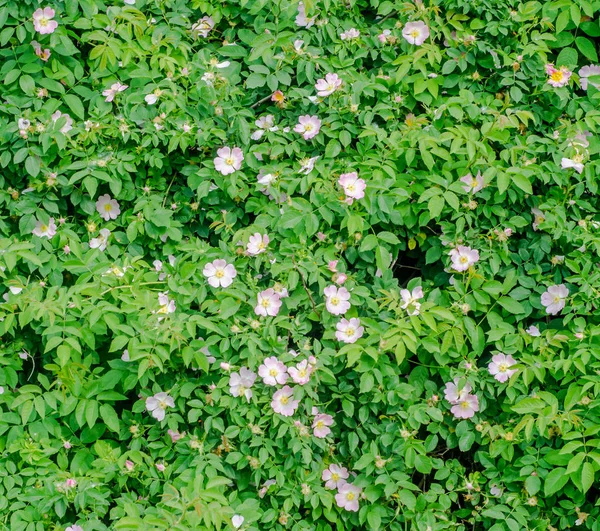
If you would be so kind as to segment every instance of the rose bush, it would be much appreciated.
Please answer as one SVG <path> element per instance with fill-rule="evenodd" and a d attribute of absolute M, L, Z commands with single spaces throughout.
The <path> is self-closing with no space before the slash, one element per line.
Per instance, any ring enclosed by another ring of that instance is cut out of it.
<path fill-rule="evenodd" d="M 507 530 L 600 529 L 597 484 L 600 461 L 600 311 L 598 156 L 600 2 L 594 0 L 508 1 L 427 0 L 410 3 L 374 0 L 327 1 L 73 0 L 46 2 L 0 0 L 0 273 L 3 295 L 0 311 L 0 522 L 6 530 L 105 530 L 272 529 Z"/>

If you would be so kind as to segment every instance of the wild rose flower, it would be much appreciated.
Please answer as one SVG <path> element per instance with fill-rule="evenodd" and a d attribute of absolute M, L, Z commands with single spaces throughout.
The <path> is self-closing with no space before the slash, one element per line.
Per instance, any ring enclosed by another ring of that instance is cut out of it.
<path fill-rule="evenodd" d="M 244 157 L 241 149 L 237 147 L 232 148 L 224 147 L 217 150 L 217 156 L 214 160 L 215 169 L 223 175 L 228 175 L 233 173 L 241 168 L 241 164 L 244 159 Z"/>
<path fill-rule="evenodd" d="M 33 14 L 33 22 L 35 31 L 43 35 L 46 34 L 52 34 L 56 30 L 58 26 L 58 22 L 53 19 L 55 15 L 55 10 L 49 7 L 37 9 Z"/>
<path fill-rule="evenodd" d="M 237 514 L 232 517 L 232 524 L 235 529 L 239 529 L 241 527 L 245 520 L 243 516 Z"/>
<path fill-rule="evenodd" d="M 282 304 L 280 299 L 280 295 L 275 292 L 272 288 L 270 288 L 261 292 L 257 296 L 257 304 L 254 310 L 257 315 L 266 316 L 275 316 L 278 314 Z"/>
<path fill-rule="evenodd" d="M 359 509 L 359 499 L 362 492 L 361 488 L 346 482 L 345 484 L 338 488 L 338 493 L 334 496 L 338 507 L 345 509 L 352 512 L 357 512 Z"/>
<path fill-rule="evenodd" d="M 360 37 L 360 33 L 356 28 L 352 28 L 340 34 L 341 41 L 342 40 L 351 40 L 356 39 Z"/>
<path fill-rule="evenodd" d="M 400 293 L 403 302 L 401 306 L 402 309 L 406 309 L 409 315 L 419 315 L 421 304 L 417 301 L 424 297 L 423 291 L 421 286 L 418 286 L 413 289 L 412 293 L 406 289 L 402 289 Z"/>
<path fill-rule="evenodd" d="M 342 285 L 344 284 L 348 277 L 345 273 L 335 273 L 332 278 L 333 282 L 341 286 Z"/>
<path fill-rule="evenodd" d="M 47 49 L 43 50 L 41 46 L 38 42 L 34 41 L 31 41 L 31 45 L 33 46 L 35 54 L 42 60 L 46 63 L 48 61 L 51 55 L 51 53 L 50 49 Z"/>
<path fill-rule="evenodd" d="M 313 431 L 313 435 L 318 438 L 324 438 L 332 432 L 329 426 L 333 425 L 334 421 L 332 416 L 324 413 L 318 413 L 314 419 L 312 425 Z"/>
<path fill-rule="evenodd" d="M 459 379 L 454 377 L 454 381 L 446 383 L 444 391 L 445 399 L 452 404 L 456 403 L 463 399 L 472 389 L 470 384 L 466 383 L 463 387 L 459 387 Z"/>
<path fill-rule="evenodd" d="M 110 88 L 106 89 L 101 94 L 106 97 L 105 102 L 112 102 L 117 94 L 127 89 L 129 87 L 126 85 L 124 85 L 119 82 L 115 82 L 117 83 L 112 84 Z"/>
<path fill-rule="evenodd" d="M 261 499 L 265 496 L 267 492 L 270 487 L 271 486 L 276 484 L 276 480 L 270 479 L 265 482 L 263 486 L 259 491 L 258 494 Z"/>
<path fill-rule="evenodd" d="M 316 116 L 305 115 L 299 117 L 299 123 L 294 127 L 294 131 L 301 134 L 305 140 L 311 139 L 319 133 L 321 125 L 321 120 Z"/>
<path fill-rule="evenodd" d="M 287 382 L 288 379 L 287 368 L 284 363 L 278 360 L 274 355 L 265 359 L 259 367 L 258 372 L 259 376 L 263 379 L 263 383 L 270 386 L 283 385 Z"/>
<path fill-rule="evenodd" d="M 52 114 L 51 118 L 55 124 L 60 118 L 65 118 L 66 121 L 64 125 L 61 127 L 60 132 L 64 134 L 68 133 L 72 129 L 73 119 L 67 114 L 63 114 L 62 112 L 57 110 L 56 112 Z"/>
<path fill-rule="evenodd" d="M 153 396 L 146 398 L 146 407 L 147 411 L 151 412 L 153 417 L 160 421 L 162 421 L 165 417 L 167 407 L 175 407 L 175 404 L 173 398 L 165 392 L 159 392 Z"/>
<path fill-rule="evenodd" d="M 350 309 L 351 305 L 349 302 L 350 294 L 346 288 L 338 288 L 332 285 L 324 289 L 324 294 L 326 298 L 326 308 L 332 315 L 343 315 Z"/>
<path fill-rule="evenodd" d="M 314 168 L 315 164 L 319 157 L 317 156 L 315 157 L 301 160 L 300 162 L 301 164 L 301 168 L 298 173 L 306 175 L 310 173 Z"/>
<path fill-rule="evenodd" d="M 386 44 L 390 38 L 391 34 L 391 30 L 387 29 L 386 29 L 382 31 L 382 33 L 377 36 L 378 40 L 383 44 Z"/>
<path fill-rule="evenodd" d="M 366 182 L 362 179 L 358 178 L 358 172 L 349 172 L 351 173 L 341 174 L 338 180 L 338 182 L 342 187 L 346 196 L 346 203 L 352 204 L 355 199 L 361 199 L 365 197 Z"/>
<path fill-rule="evenodd" d="M 586 91 L 590 85 L 600 91 L 600 83 L 596 82 L 592 82 L 587 78 L 595 76 L 600 76 L 600 65 L 589 65 L 581 68 L 578 74 L 580 78 L 581 88 Z"/>
<path fill-rule="evenodd" d="M 96 238 L 92 238 L 89 243 L 90 248 L 97 248 L 101 251 L 104 251 L 106 249 L 111 232 L 110 230 L 104 228 L 99 231 L 99 236 Z"/>
<path fill-rule="evenodd" d="M 274 292 L 282 299 L 288 297 L 289 293 L 287 289 L 283 284 L 279 283 L 274 283 L 273 288 Z"/>
<path fill-rule="evenodd" d="M 292 416 L 296 410 L 299 404 L 299 401 L 293 399 L 293 389 L 287 385 L 274 393 L 271 406 L 275 412 L 285 416 Z"/>
<path fill-rule="evenodd" d="M 300 2 L 298 6 L 298 12 L 297 16 L 295 20 L 295 24 L 300 27 L 304 27 L 308 29 L 313 26 L 315 21 L 315 17 L 309 18 L 306 15 L 306 10 L 303 2 Z"/>
<path fill-rule="evenodd" d="M 51 239 L 55 235 L 57 231 L 57 227 L 53 217 L 49 219 L 47 223 L 38 220 L 35 227 L 32 231 L 33 234 L 39 237 L 45 237 Z"/>
<path fill-rule="evenodd" d="M 530 335 L 532 337 L 538 337 L 542 334 L 541 333 L 538 327 L 533 325 L 531 325 L 526 331 L 526 333 Z"/>
<path fill-rule="evenodd" d="M 474 416 L 475 412 L 479 411 L 479 407 L 478 396 L 470 394 L 466 394 L 456 403 L 452 406 L 451 411 L 455 417 L 455 418 L 464 419 L 472 418 Z"/>
<path fill-rule="evenodd" d="M 363 335 L 364 327 L 360 326 L 360 320 L 357 318 L 352 318 L 348 320 L 344 318 L 336 325 L 337 330 L 335 335 L 338 340 L 347 343 L 355 343 Z"/>
<path fill-rule="evenodd" d="M 255 140 L 259 140 L 263 136 L 266 131 L 277 131 L 278 127 L 274 125 L 274 115 L 268 115 L 259 118 L 255 121 L 255 125 L 260 129 L 251 134 L 251 139 Z"/>
<path fill-rule="evenodd" d="M 459 180 L 465 183 L 465 186 L 463 186 L 463 190 L 467 193 L 472 193 L 474 194 L 483 189 L 485 183 L 483 177 L 479 171 L 474 178 L 470 172 Z"/>
<path fill-rule="evenodd" d="M 422 45 L 429 36 L 430 35 L 430 31 L 427 25 L 422 21 L 415 21 L 413 22 L 408 22 L 404 27 L 402 31 L 403 37 L 410 43 L 418 46 Z"/>
<path fill-rule="evenodd" d="M 171 429 L 170 428 L 167 432 L 170 437 L 172 441 L 172 443 L 174 443 L 181 439 L 183 436 L 184 435 L 179 432 Z"/>
<path fill-rule="evenodd" d="M 147 95 L 146 95 L 144 99 L 147 104 L 152 105 L 156 104 L 158 100 L 162 94 L 162 90 L 157 88 L 151 93 Z"/>
<path fill-rule="evenodd" d="M 323 78 L 319 79 L 315 85 L 315 88 L 319 97 L 325 97 L 330 95 L 338 89 L 342 85 L 342 81 L 337 74 L 333 73 L 329 73 Z"/>
<path fill-rule="evenodd" d="M 479 252 L 469 247 L 460 245 L 456 248 L 451 250 L 449 253 L 452 263 L 451 268 L 459 272 L 465 271 L 479 260 Z"/>
<path fill-rule="evenodd" d="M 255 256 L 262 253 L 266 251 L 268 245 L 270 240 L 268 235 L 262 235 L 257 232 L 250 237 L 247 245 L 246 252 L 250 255 Z"/>
<path fill-rule="evenodd" d="M 130 460 L 126 460 L 125 463 L 125 467 L 130 473 L 135 467 L 135 466 L 134 462 Z"/>
<path fill-rule="evenodd" d="M 575 160 L 563 157 L 561 160 L 561 168 L 564 169 L 574 168 L 579 174 L 581 174 L 584 168 L 584 164 L 579 160 Z"/>
<path fill-rule="evenodd" d="M 120 208 L 119 204 L 116 200 L 111 198 L 110 195 L 106 194 L 99 197 L 96 203 L 96 210 L 105 221 L 108 221 L 112 219 L 116 219 L 120 213 Z"/>
<path fill-rule="evenodd" d="M 257 377 L 257 375 L 245 367 L 241 367 L 239 373 L 235 372 L 231 374 L 229 380 L 230 392 L 232 396 L 237 397 L 243 396 L 247 399 L 248 403 L 253 395 L 251 389 L 255 382 Z"/>
<path fill-rule="evenodd" d="M 206 264 L 203 270 L 203 274 L 208 280 L 209 285 L 215 288 L 219 287 L 223 287 L 225 288 L 229 286 L 233 283 L 233 279 L 237 276 L 237 272 L 233 264 L 228 264 L 224 259 L 218 259 L 210 263 Z"/>
<path fill-rule="evenodd" d="M 497 381 L 504 383 L 513 376 L 517 371 L 516 369 L 511 369 L 509 368 L 517 363 L 515 359 L 511 355 L 507 355 L 500 353 L 492 357 L 492 361 L 489 363 L 488 368 L 489 373 L 494 376 Z"/>
<path fill-rule="evenodd" d="M 336 489 L 342 486 L 346 483 L 346 480 L 349 476 L 348 470 L 344 467 L 335 464 L 331 464 L 328 468 L 323 471 L 321 479 L 325 482 L 325 488 L 332 490 Z"/>
<path fill-rule="evenodd" d="M 174 300 L 169 299 L 168 292 L 158 293 L 158 301 L 161 307 L 156 313 L 163 314 L 167 314 L 174 313 L 176 309 L 176 304 Z"/>
<path fill-rule="evenodd" d="M 545 67 L 546 72 L 549 77 L 548 82 L 552 87 L 559 88 L 567 85 L 572 74 L 573 73 L 563 66 L 560 69 L 556 69 L 553 64 L 546 64 Z"/>
<path fill-rule="evenodd" d="M 534 216 L 534 220 L 532 226 L 534 231 L 537 231 L 539 225 L 545 221 L 545 214 L 540 210 L 536 208 L 531 208 L 531 212 Z"/>
<path fill-rule="evenodd" d="M 192 32 L 196 33 L 202 37 L 206 38 L 214 27 L 215 23 L 212 17 L 206 16 L 197 21 L 192 27 Z"/>
<path fill-rule="evenodd" d="M 564 284 L 550 286 L 541 296 L 541 303 L 546 309 L 546 313 L 552 315 L 558 314 L 565 306 L 569 292 Z"/>
<path fill-rule="evenodd" d="M 310 376 L 314 368 L 309 364 L 308 360 L 304 360 L 295 366 L 297 367 L 290 367 L 288 370 L 289 374 L 294 382 L 299 385 L 304 385 L 308 383 L 310 379 Z"/>

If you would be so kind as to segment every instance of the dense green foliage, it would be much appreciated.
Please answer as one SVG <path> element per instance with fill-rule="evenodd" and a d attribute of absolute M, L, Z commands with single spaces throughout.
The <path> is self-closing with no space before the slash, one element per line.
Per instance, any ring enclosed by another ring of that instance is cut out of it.
<path fill-rule="evenodd" d="M 600 476 L 600 231 L 598 173 L 600 1 L 438 0 L 410 3 L 388 0 L 313 1 L 89 0 L 0 0 L 0 284 L 0 526 L 9 530 L 391 530 L 600 530 L 597 481 Z"/>

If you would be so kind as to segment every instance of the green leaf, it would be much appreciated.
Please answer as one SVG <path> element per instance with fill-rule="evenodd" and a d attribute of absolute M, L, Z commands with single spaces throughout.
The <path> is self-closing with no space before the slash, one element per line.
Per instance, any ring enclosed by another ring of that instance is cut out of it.
<path fill-rule="evenodd" d="M 431 197 L 428 202 L 428 207 L 430 214 L 431 218 L 434 219 L 438 217 L 441 213 L 444 207 L 445 201 L 443 196 L 437 195 L 438 196 Z"/>
<path fill-rule="evenodd" d="M 529 180 L 526 176 L 519 174 L 512 174 L 511 177 L 513 181 L 520 189 L 529 194 L 533 193 L 531 184 Z"/>
<path fill-rule="evenodd" d="M 566 474 L 566 470 L 563 468 L 555 468 L 548 474 L 545 480 L 544 487 L 544 492 L 547 497 L 557 492 L 563 488 L 569 480 L 569 476 Z"/>
<path fill-rule="evenodd" d="M 112 431 L 118 433 L 120 432 L 120 424 L 118 416 L 116 412 L 112 406 L 108 404 L 103 404 L 100 408 L 100 416 L 102 420 L 108 427 Z"/>
<path fill-rule="evenodd" d="M 596 49 L 594 45 L 590 40 L 585 37 L 579 37 L 575 38 L 575 42 L 577 47 L 584 56 L 591 61 L 595 62 L 598 61 L 598 55 Z"/>
<path fill-rule="evenodd" d="M 526 313 L 524 307 L 517 301 L 508 297 L 501 297 L 498 301 L 499 304 L 513 315 Z"/>
<path fill-rule="evenodd" d="M 80 99 L 75 95 L 71 94 L 67 94 L 63 96 L 65 102 L 72 111 L 78 118 L 83 119 L 85 118 L 85 112 L 84 107 Z"/>
<path fill-rule="evenodd" d="M 28 156 L 25 162 L 25 168 L 28 173 L 33 177 L 35 177 L 39 174 L 40 170 L 40 161 L 38 157 L 32 156 Z"/>
<path fill-rule="evenodd" d="M 587 461 L 583 464 L 581 475 L 581 478 L 583 493 L 586 493 L 590 489 L 593 484 L 594 480 L 594 468 L 591 462 Z"/>
<path fill-rule="evenodd" d="M 556 61 L 556 64 L 558 67 L 563 66 L 576 66 L 578 63 L 578 55 L 577 51 L 573 48 L 564 48 L 559 54 Z"/>

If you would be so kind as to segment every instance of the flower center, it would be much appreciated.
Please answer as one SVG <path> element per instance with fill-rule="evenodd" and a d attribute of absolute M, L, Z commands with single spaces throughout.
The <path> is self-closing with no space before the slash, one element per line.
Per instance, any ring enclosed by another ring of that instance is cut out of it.
<path fill-rule="evenodd" d="M 340 302 L 339 298 L 336 296 L 335 296 L 331 298 L 330 301 L 332 305 L 337 306 Z"/>
<path fill-rule="evenodd" d="M 507 371 L 509 366 L 509 365 L 505 363 L 502 363 L 498 365 L 499 372 L 503 373 Z"/>
<path fill-rule="evenodd" d="M 305 128 L 304 126 L 306 132 L 308 132 L 312 130 L 313 129 L 313 125 L 311 124 L 305 124 Z"/>
<path fill-rule="evenodd" d="M 215 276 L 218 278 L 223 278 L 224 276 L 224 271 L 221 269 L 217 269 L 215 273 Z"/>
<path fill-rule="evenodd" d="M 471 184 L 472 188 L 474 188 L 478 186 L 478 181 L 475 179 L 473 179 Z"/>
<path fill-rule="evenodd" d="M 349 184 L 351 185 L 347 185 L 346 188 L 347 192 L 353 193 L 355 190 L 355 185 L 353 184 Z"/>
<path fill-rule="evenodd" d="M 39 24 L 42 26 L 47 26 L 49 22 L 49 19 L 44 17 L 39 19 Z"/>
<path fill-rule="evenodd" d="M 420 36 L 420 31 L 416 29 L 414 29 L 410 32 L 410 36 L 414 38 L 415 39 Z"/>
<path fill-rule="evenodd" d="M 159 407 L 164 410 L 168 407 L 167 403 L 164 401 L 160 401 L 159 403 Z"/>
<path fill-rule="evenodd" d="M 553 298 L 553 302 L 555 303 L 559 303 L 561 301 L 561 297 L 557 295 L 556 294 Z"/>
<path fill-rule="evenodd" d="M 289 402 L 289 398 L 288 396 L 284 396 L 280 398 L 280 400 L 281 404 L 285 405 Z"/>
<path fill-rule="evenodd" d="M 262 299 L 261 304 L 264 308 L 268 308 L 270 305 L 270 300 L 265 298 L 266 299 Z"/>
<path fill-rule="evenodd" d="M 110 212 L 112 209 L 112 205 L 107 203 L 106 205 L 105 203 L 104 209 L 106 212 Z"/>
<path fill-rule="evenodd" d="M 460 404 L 463 409 L 469 409 L 470 407 L 470 406 L 469 402 L 465 400 L 466 401 L 462 401 L 461 404 Z"/>
<path fill-rule="evenodd" d="M 278 371 L 274 368 L 270 370 L 269 373 L 270 376 L 275 377 L 278 375 Z"/>
<path fill-rule="evenodd" d="M 41 231 L 44 232 L 48 231 L 48 226 L 46 225 L 41 225 Z"/>
<path fill-rule="evenodd" d="M 324 425 L 323 421 L 317 421 L 316 425 L 316 429 L 317 428 L 319 429 L 324 427 Z"/>
<path fill-rule="evenodd" d="M 345 332 L 348 337 L 353 337 L 351 336 L 355 335 L 355 329 L 351 327 L 350 327 L 346 329 L 346 332 Z"/>
<path fill-rule="evenodd" d="M 227 158 L 225 161 L 227 165 L 233 166 L 234 162 L 233 158 Z"/>
<path fill-rule="evenodd" d="M 564 78 L 564 73 L 560 70 L 555 72 L 550 76 L 553 81 L 558 82 L 562 81 Z"/>
<path fill-rule="evenodd" d="M 352 492 L 348 492 L 346 496 L 346 499 L 349 501 L 353 501 L 355 498 L 355 494 Z"/>
<path fill-rule="evenodd" d="M 468 257 L 464 256 L 461 256 L 459 260 L 460 262 L 460 263 L 464 264 L 468 262 Z"/>
<path fill-rule="evenodd" d="M 340 478 L 338 474 L 334 473 L 331 475 L 331 479 L 335 482 L 337 482 Z"/>

